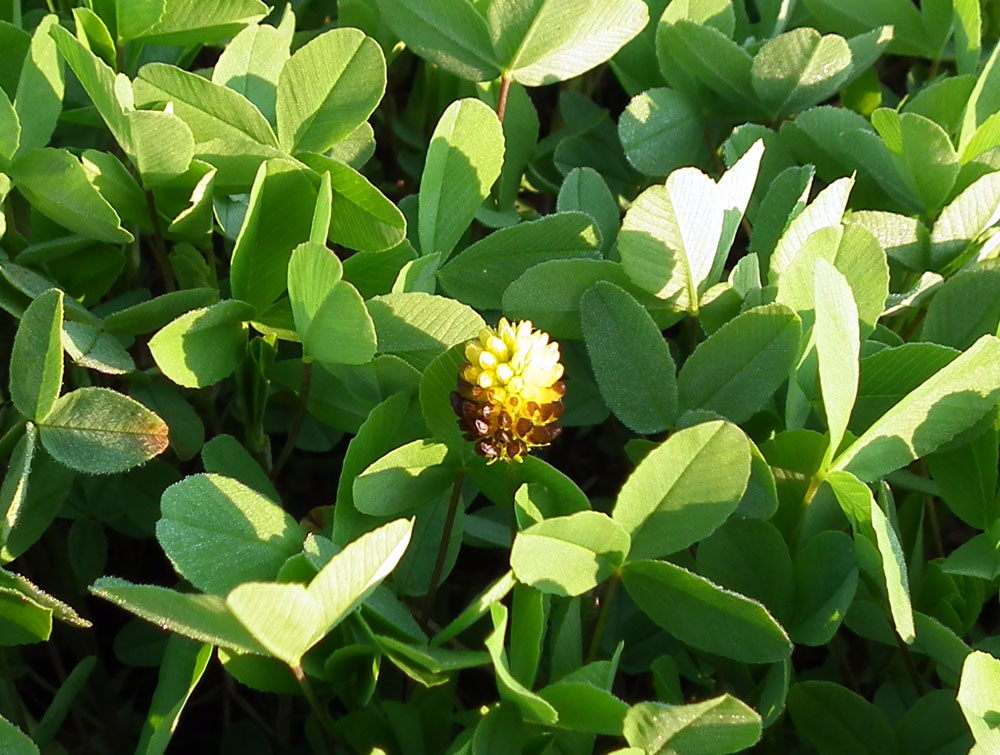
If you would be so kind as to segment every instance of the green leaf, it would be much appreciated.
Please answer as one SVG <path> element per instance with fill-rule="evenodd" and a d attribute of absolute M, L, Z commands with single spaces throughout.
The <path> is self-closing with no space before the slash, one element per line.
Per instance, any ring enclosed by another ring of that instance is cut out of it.
<path fill-rule="evenodd" d="M 485 81 L 497 78 L 502 72 L 496 60 L 487 23 L 470 0 L 435 0 L 429 3 L 424 0 L 376 0 L 383 19 L 397 36 L 418 54 L 461 78 L 473 81 Z"/>
<path fill-rule="evenodd" d="M 158 186 L 182 175 L 188 170 L 195 153 L 195 143 L 191 130 L 185 122 L 173 113 L 148 110 L 139 110 L 126 113 L 134 155 L 133 159 L 145 187 Z"/>
<path fill-rule="evenodd" d="M 671 426 L 677 414 L 677 397 L 676 368 L 668 346 L 650 315 L 629 293 L 611 283 L 598 282 L 580 298 L 580 316 L 588 352 L 602 395 L 609 406 L 626 426 L 638 433 L 647 434 L 660 432 Z"/>
<path fill-rule="evenodd" d="M 997 520 L 1000 511 L 996 494 L 998 458 L 997 431 L 991 427 L 977 438 L 959 446 L 940 451 L 926 457 L 926 463 L 932 479 L 938 486 L 939 496 L 957 517 L 975 528 L 985 531 Z"/>
<path fill-rule="evenodd" d="M 233 250 L 230 280 L 234 296 L 252 305 L 260 312 L 270 305 L 286 290 L 286 270 L 294 248 L 309 239 L 316 191 L 306 172 L 301 167 L 284 160 L 269 160 L 262 164 L 255 179 L 246 216 Z"/>
<path fill-rule="evenodd" d="M 302 655 L 366 599 L 379 583 L 394 569 L 408 546 L 413 525 L 412 521 L 396 520 L 362 536 L 347 546 L 326 564 L 306 587 L 296 583 L 248 582 L 237 587 L 227 596 L 226 605 L 255 638 L 274 656 L 294 667 L 299 665 Z"/>
<path fill-rule="evenodd" d="M 618 239 L 618 248 L 627 274 L 641 288 L 661 299 L 670 300 L 677 309 L 696 313 L 700 294 L 709 281 L 722 233 L 724 208 L 714 181 L 696 168 L 681 168 L 670 175 L 664 184 L 648 188 L 639 196 L 626 213 Z"/>
<path fill-rule="evenodd" d="M 969 752 L 973 744 L 971 736 L 953 691 L 949 689 L 940 689 L 932 692 L 919 699 L 903 716 L 896 727 L 900 751 L 913 755 L 931 755 L 936 752 L 945 755 L 960 755 Z"/>
<path fill-rule="evenodd" d="M 120 43 L 140 40 L 146 44 L 170 46 L 187 46 L 220 42 L 233 36 L 247 24 L 260 20 L 268 12 L 268 7 L 259 0 L 217 0 L 208 6 L 197 0 L 132 0 L 127 8 L 118 5 L 117 21 L 118 35 Z"/>
<path fill-rule="evenodd" d="M 898 171 L 920 198 L 929 217 L 935 215 L 950 194 L 960 170 L 959 158 L 946 131 L 939 125 L 920 115 L 913 113 L 898 114 L 893 110 L 882 108 L 872 113 L 872 122 L 888 148 Z"/>
<path fill-rule="evenodd" d="M 637 0 L 523 0 L 517 3 L 491 4 L 487 12 L 487 19 L 498 62 L 506 75 L 526 86 L 541 86 L 573 78 L 608 60 L 645 27 L 650 17 L 645 4 Z"/>
<path fill-rule="evenodd" d="M 439 282 L 444 291 L 457 299 L 480 309 L 501 309 L 502 297 L 505 288 L 531 267 L 554 259 L 597 258 L 599 254 L 600 239 L 593 220 L 581 211 L 554 214 L 497 231 L 471 245 L 443 266 L 438 275 Z"/>
<path fill-rule="evenodd" d="M 721 586 L 762 603 L 775 618 L 784 623 L 790 616 L 795 588 L 792 563 L 787 546 L 777 528 L 766 521 L 733 517 L 698 545 L 696 563 L 698 573 Z"/>
<path fill-rule="evenodd" d="M 792 645 L 783 629 L 760 603 L 724 589 L 706 579 L 672 563 L 656 561 L 630 561 L 623 567 L 623 582 L 630 596 L 647 616 L 678 639 L 695 648 L 746 663 L 764 663 L 782 661 L 791 655 Z"/>
<path fill-rule="evenodd" d="M 882 570 L 886 586 L 891 614 L 896 631 L 901 639 L 908 644 L 912 643 L 916 635 L 914 625 L 913 611 L 910 598 L 906 562 L 899 537 L 889 518 L 876 501 L 871 497 L 870 506 L 870 517 L 882 563 Z"/>
<path fill-rule="evenodd" d="M 638 170 L 650 176 L 664 176 L 692 161 L 701 163 L 706 152 L 703 117 L 695 105 L 681 92 L 668 88 L 654 88 L 635 95 L 618 121 L 618 132 L 628 160 Z"/>
<path fill-rule="evenodd" d="M 62 337 L 62 346 L 74 363 L 80 366 L 110 375 L 123 375 L 136 370 L 135 362 L 116 337 L 88 324 L 67 321 L 63 326 Z"/>
<path fill-rule="evenodd" d="M 956 61 L 959 74 L 973 74 L 977 70 L 981 54 L 983 22 L 980 4 L 971 0 L 955 0 L 954 4 L 955 22 L 955 41 Z"/>
<path fill-rule="evenodd" d="M 953 349 L 930 343 L 908 343 L 900 346 L 883 349 L 862 359 L 860 384 L 850 427 L 853 433 L 859 435 L 908 394 L 955 359 L 960 353 Z"/>
<path fill-rule="evenodd" d="M 293 667 L 299 666 L 303 654 L 323 636 L 320 619 L 319 607 L 306 588 L 299 583 L 246 582 L 233 589 L 226 598 L 225 607 L 270 654 Z"/>
<path fill-rule="evenodd" d="M 630 538 L 622 528 L 602 512 L 585 511 L 565 516 L 546 519 L 530 526 L 516 535 L 510 557 L 511 567 L 519 581 L 542 592 L 567 597 L 575 597 L 592 589 L 614 573 L 624 561 L 629 551 Z"/>
<path fill-rule="evenodd" d="M 995 406 L 1000 390 L 1000 340 L 992 336 L 984 336 L 956 359 L 919 385 L 878 419 L 834 460 L 833 468 L 851 472 L 864 481 L 873 480 L 933 451 L 962 431 L 970 427 Z"/>
<path fill-rule="evenodd" d="M 852 69 L 852 53 L 844 37 L 834 34 L 822 36 L 813 28 L 798 28 L 769 40 L 754 57 L 751 74 L 754 91 L 776 119 L 804 110 L 827 99 L 837 92 L 846 81 Z"/>
<path fill-rule="evenodd" d="M 1000 80 L 1000 52 L 995 48 L 980 71 L 965 107 L 959 133 L 958 146 L 959 152 L 964 152 L 975 133 L 987 120 L 1000 110 L 1000 90 L 997 85 Z"/>
<path fill-rule="evenodd" d="M 38 447 L 35 433 L 31 433 L 31 437 L 23 439 L 23 457 L 11 459 L 17 463 L 10 467 L 2 491 L 2 495 L 10 494 L 10 507 L 6 513 L 12 529 L 5 536 L 6 542 L 0 550 L 0 561 L 8 562 L 23 554 L 39 540 L 52 523 L 69 493 L 74 479 L 74 473 L 55 461 Z M 59 604 L 55 607 L 52 601 L 40 598 L 36 588 L 26 592 L 32 600 L 55 610 L 64 620 L 65 614 Z M 28 459 L 29 443 L 35 448 Z"/>
<path fill-rule="evenodd" d="M 733 696 L 727 694 L 702 702 L 683 705 L 667 705 L 659 703 L 640 703 L 631 707 L 625 717 L 624 736 L 629 744 L 650 755 L 670 755 L 675 752 L 690 755 L 721 755 L 743 751 L 759 742 L 762 732 L 762 722 L 758 713 Z"/>
<path fill-rule="evenodd" d="M 44 642 L 50 638 L 52 626 L 52 611 L 38 604 L 19 591 L 5 587 L 0 587 L 0 646 L 11 646 Z"/>
<path fill-rule="evenodd" d="M 658 26 L 656 44 L 661 67 L 665 71 L 678 67 L 691 83 L 684 88 L 706 87 L 732 104 L 756 115 L 761 115 L 761 108 L 751 96 L 753 60 L 748 52 L 717 28 L 683 19 L 671 24 L 664 19 Z M 681 82 L 672 76 L 668 76 L 668 82 L 678 86 Z M 738 114 L 734 122 L 740 122 Z"/>
<path fill-rule="evenodd" d="M 885 715 L 877 707 L 841 685 L 826 681 L 808 681 L 792 685 L 787 700 L 788 709 L 798 735 L 822 752 L 831 755 L 881 755 L 897 752 L 895 736 Z"/>
<path fill-rule="evenodd" d="M 161 372 L 173 382 L 186 387 L 203 387 L 217 383 L 234 372 L 245 357 L 247 338 L 246 322 L 254 313 L 248 304 L 235 300 L 225 300 L 211 306 L 189 311 L 158 331 L 149 341 L 149 349 Z"/>
<path fill-rule="evenodd" d="M 939 52 L 931 47 L 920 12 L 916 6 L 894 0 L 806 0 L 805 4 L 811 14 L 823 25 L 845 34 L 858 34 L 881 25 L 893 25 L 896 37 L 889 51 L 899 54 L 924 55 L 930 56 Z"/>
<path fill-rule="evenodd" d="M 393 521 L 365 534 L 346 546 L 323 567 L 309 585 L 309 592 L 320 607 L 320 615 L 325 634 L 368 598 L 378 585 L 391 573 L 406 551 L 411 539 L 414 524 L 412 519 Z"/>
<path fill-rule="evenodd" d="M 39 426 L 40 440 L 47 451 L 59 462 L 75 470 L 92 474 L 109 474 L 125 471 L 141 464 L 163 452 L 168 444 L 169 427 L 158 416 L 130 398 L 109 389 L 89 387 L 74 390 L 60 397 Z"/>
<path fill-rule="evenodd" d="M 21 155 L 46 146 L 49 142 L 61 112 L 65 85 L 64 66 L 50 32 L 59 23 L 57 15 L 49 14 L 43 18 L 33 32 L 27 54 L 20 69 L 16 93 L 13 99 L 14 108 L 21 130 L 20 146 L 17 154 Z"/>
<path fill-rule="evenodd" d="M 735 422 L 743 422 L 760 409 L 788 377 L 797 354 L 801 328 L 800 320 L 790 309 L 779 304 L 769 304 L 744 312 L 723 326 L 697 347 L 682 367 L 678 376 L 678 395 L 681 410 L 701 409 L 717 413 Z"/>
<path fill-rule="evenodd" d="M 1 716 L 0 717 L 0 748 L 12 755 L 39 755 L 39 750 L 32 740 L 17 727 Z"/>
<path fill-rule="evenodd" d="M 436 126 L 428 148 L 420 184 L 418 226 L 421 253 L 426 254 L 436 252 L 448 257 L 489 193 L 501 170 L 504 152 L 504 137 L 502 128 L 493 110 L 479 100 L 468 98 L 452 103 L 444 112 Z"/>
<path fill-rule="evenodd" d="M 115 139 L 127 154 L 135 154 L 126 112 L 132 105 L 131 84 L 124 79 L 117 79 L 114 70 L 65 28 L 55 24 L 49 31 L 61 55 L 81 84 Z"/>
<path fill-rule="evenodd" d="M 629 559 L 653 558 L 677 552 L 711 534 L 734 512 L 745 491 L 750 473 L 750 449 L 746 437 L 738 427 L 727 422 L 715 421 L 678 431 L 650 452 L 630 475 L 618 496 L 612 513 L 613 519 L 633 538 Z"/>
<path fill-rule="evenodd" d="M 825 456 L 825 467 L 829 464 L 844 437 L 858 390 L 860 342 L 857 307 L 846 279 L 839 271 L 824 259 L 818 258 L 815 267 L 815 296 L 816 318 L 814 332 L 819 369 L 819 380 L 830 436 L 828 449 Z"/>
<path fill-rule="evenodd" d="M 797 256 L 808 238 L 821 229 L 838 227 L 843 217 L 849 195 L 854 184 L 853 179 L 845 178 L 835 181 L 818 193 L 812 202 L 799 214 L 791 220 L 775 247 L 770 259 L 770 278 L 772 282 L 777 282 Z M 810 266 L 810 276 L 813 270 Z"/>
<path fill-rule="evenodd" d="M 584 293 L 598 282 L 607 282 L 627 291 L 653 318 L 658 328 L 665 328 L 677 321 L 681 316 L 672 311 L 669 304 L 641 290 L 629 279 L 620 263 L 604 260 L 582 258 L 550 260 L 530 267 L 506 288 L 503 295 L 503 310 L 510 319 L 531 319 L 534 324 L 554 337 L 572 339 L 583 339 L 581 320 L 581 301 Z"/>
<path fill-rule="evenodd" d="M 959 704 L 975 740 L 985 753 L 1000 745 L 1000 734 L 996 727 L 997 704 L 996 691 L 1000 686 L 1000 661 L 985 652 L 977 651 L 969 654 L 964 663 L 957 698 Z"/>
<path fill-rule="evenodd" d="M 321 243 L 307 242 L 296 247 L 291 256 L 287 269 L 289 295 L 296 329 L 302 342 L 305 356 L 327 364 L 365 364 L 373 359 L 376 348 L 376 335 L 375 326 L 360 295 L 352 285 L 342 280 L 342 266 L 336 255 Z"/>
<path fill-rule="evenodd" d="M 992 267 L 975 267 L 954 275 L 941 285 L 928 306 L 921 332 L 921 339 L 963 350 L 969 347 L 982 335 L 996 334 L 1000 323 L 1000 270 Z"/>
<path fill-rule="evenodd" d="M 329 240 L 348 248 L 361 251 L 382 252 L 393 249 L 404 240 L 406 232 L 406 219 L 397 207 L 361 174 L 351 167 L 321 155 L 300 155 L 302 161 L 321 174 L 325 172 L 330 175 L 333 190 L 332 217 L 329 232 Z"/>
<path fill-rule="evenodd" d="M 448 446 L 440 442 L 425 440 L 416 440 L 389 452 L 367 467 L 354 481 L 352 496 L 355 508 L 366 514 L 386 517 L 395 516 L 410 511 L 419 506 L 437 501 L 445 491 L 449 490 L 457 475 L 457 468 L 451 463 L 446 463 L 449 451 Z"/>
<path fill-rule="evenodd" d="M 858 581 L 858 572 L 854 546 L 849 537 L 843 533 L 831 530 L 818 533 L 807 541 L 795 555 L 795 603 L 793 616 L 788 625 L 789 635 L 796 644 L 818 647 L 829 642 L 840 626 L 854 597 Z"/>
<path fill-rule="evenodd" d="M 766 271 L 770 266 L 770 257 L 778 241 L 788 225 L 805 207 L 811 190 L 815 171 L 813 165 L 791 166 L 783 170 L 771 181 L 755 215 L 750 216 L 755 220 L 749 247 L 751 251 L 758 256 L 760 268 Z"/>
<path fill-rule="evenodd" d="M 293 54 L 282 70 L 278 86 L 276 104 L 278 135 L 281 147 L 291 154 L 302 151 L 322 153 L 349 135 L 371 115 L 385 91 L 385 62 L 380 46 L 358 29 L 333 29 L 316 37 Z"/>
<path fill-rule="evenodd" d="M 44 419 L 59 396 L 63 377 L 63 352 L 61 340 L 63 323 L 63 292 L 57 289 L 49 289 L 35 298 L 24 312 L 19 323 L 10 357 L 10 395 L 15 407 L 24 417 L 37 421 Z"/>
<path fill-rule="evenodd" d="M 577 674 L 571 673 L 540 690 L 537 695 L 554 707 L 559 717 L 560 727 L 574 731 L 618 737 L 622 736 L 624 719 L 629 710 L 628 704 L 614 696 L 610 691 L 596 686 L 588 681 L 574 681 L 576 677 L 586 678 L 583 673 Z M 578 672 L 586 672 L 589 667 L 582 667 Z"/>
<path fill-rule="evenodd" d="M 95 582 L 90 588 L 91 592 L 160 627 L 164 627 L 185 637 L 242 652 L 265 655 L 266 651 L 227 609 L 224 599 L 215 595 L 187 594 L 152 585 L 133 584 L 119 578 L 103 577 Z"/>
<path fill-rule="evenodd" d="M 10 560 L 9 556 L 13 556 L 6 547 L 11 535 L 21 519 L 28 496 L 30 474 L 37 441 L 37 428 L 30 422 L 26 424 L 24 434 L 14 447 L 0 491 L 0 512 L 3 516 L 0 520 L 0 545 L 4 546 L 0 553 L 5 561 Z"/>
<path fill-rule="evenodd" d="M 292 518 L 272 501 L 234 479 L 212 474 L 199 474 L 188 477 L 166 489 L 161 499 L 161 517 L 156 526 L 156 538 L 178 573 L 203 592 L 224 595 L 243 582 L 274 579 L 285 561 L 300 551 L 305 534 Z"/>
<path fill-rule="evenodd" d="M 372 298 L 367 304 L 377 332 L 379 352 L 398 355 L 421 370 L 425 369 L 432 361 L 452 347 L 477 337 L 486 324 L 481 316 L 469 307 L 454 300 L 418 292 L 388 294 Z M 452 377 L 451 391 L 457 378 L 457 370 Z"/>
<path fill-rule="evenodd" d="M 519 584 L 514 587 L 511 604 L 511 650 L 509 658 L 512 675 L 530 690 L 537 678 L 548 621 L 549 598 L 542 592 L 526 584 Z"/>
<path fill-rule="evenodd" d="M 871 233 L 859 225 L 853 224 L 842 229 L 838 227 L 821 229 L 807 239 L 778 282 L 777 301 L 794 309 L 803 320 L 805 331 L 812 325 L 816 310 L 815 271 L 816 260 L 822 258 L 834 266 L 846 279 L 857 307 L 861 337 L 869 337 L 884 309 L 888 294 L 889 272 L 885 253 Z"/>
<path fill-rule="evenodd" d="M 209 644 L 199 644 L 174 636 L 169 639 L 160 668 L 158 681 L 136 751 L 138 755 L 161 755 L 166 749 L 185 706 L 211 660 L 214 648 Z"/>
<path fill-rule="evenodd" d="M 942 210 L 932 229 L 929 259 L 931 269 L 939 270 L 954 259 L 960 258 L 967 248 L 977 240 L 984 231 L 995 223 L 1000 207 L 1000 172 L 991 172 L 981 177 L 966 188 Z"/>
<path fill-rule="evenodd" d="M 590 167 L 575 168 L 565 177 L 558 194 L 556 208 L 558 213 L 578 211 L 588 214 L 595 222 L 602 238 L 601 248 L 605 256 L 609 256 L 614 247 L 620 223 L 620 216 L 618 206 L 602 176 Z"/>
<path fill-rule="evenodd" d="M 10 173 L 18 189 L 32 205 L 49 218 L 68 229 L 85 237 L 114 244 L 128 243 L 133 240 L 133 235 L 123 228 L 119 217 L 113 208 L 90 182 L 78 158 L 66 151 L 46 148 L 23 152 L 11 167 Z"/>
<path fill-rule="evenodd" d="M 504 650 L 504 638 L 506 633 L 508 612 L 506 607 L 498 602 L 489 606 L 494 628 L 484 642 L 492 662 L 501 699 L 513 703 L 520 710 L 526 721 L 552 725 L 558 721 L 558 714 L 552 705 L 526 688 L 512 674 Z"/>
<path fill-rule="evenodd" d="M 168 293 L 116 311 L 105 318 L 102 324 L 103 329 L 109 333 L 118 333 L 129 336 L 149 333 L 160 329 L 182 315 L 194 309 L 215 304 L 218 300 L 219 293 L 216 289 L 206 288 L 192 288 Z"/>
<path fill-rule="evenodd" d="M 20 142 L 20 135 L 21 129 L 17 114 L 11 102 L 4 91 L 0 88 L 0 169 L 6 170 L 17 152 Z"/>
<path fill-rule="evenodd" d="M 170 101 L 174 112 L 190 127 L 195 143 L 195 154 L 219 169 L 218 180 L 223 187 L 244 191 L 251 184 L 261 162 L 281 155 L 276 137 L 268 121 L 245 97 L 229 88 L 218 85 L 202 77 L 162 63 L 151 63 L 143 66 L 133 84 L 136 107 L 143 108 Z"/>
<path fill-rule="evenodd" d="M 251 24 L 245 28 L 229 42 L 217 61 L 212 73 L 212 82 L 229 88 L 244 96 L 257 107 L 272 125 L 276 123 L 275 105 L 279 80 L 282 70 L 290 55 L 289 47 L 291 39 L 283 30 L 267 25 Z"/>
<path fill-rule="evenodd" d="M 274 502 L 280 502 L 280 498 L 272 483 L 257 460 L 253 458 L 240 442 L 231 435 L 220 434 L 205 443 L 201 450 L 202 461 L 206 472 L 233 478 Z"/>

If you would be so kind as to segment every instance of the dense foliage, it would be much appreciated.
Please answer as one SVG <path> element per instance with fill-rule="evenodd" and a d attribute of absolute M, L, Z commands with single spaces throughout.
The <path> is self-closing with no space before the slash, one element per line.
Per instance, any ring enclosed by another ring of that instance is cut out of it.
<path fill-rule="evenodd" d="M 387 753 L 405 755 L 718 755 L 734 752 L 939 755 L 1000 752 L 1000 415 L 1000 2 L 990 0 L 227 0 L 0 0 L 0 334 L 9 352 L 0 434 L 0 753 Z"/>

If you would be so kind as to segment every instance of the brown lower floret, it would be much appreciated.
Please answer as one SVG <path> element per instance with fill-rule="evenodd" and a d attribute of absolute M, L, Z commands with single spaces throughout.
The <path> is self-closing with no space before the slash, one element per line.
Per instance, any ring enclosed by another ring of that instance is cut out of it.
<path fill-rule="evenodd" d="M 532 447 L 549 445 L 563 430 L 558 423 L 563 411 L 562 399 L 542 404 L 521 400 L 516 396 L 507 396 L 501 401 L 494 390 L 472 385 L 459 376 L 457 390 L 450 394 L 451 405 L 458 418 L 458 424 L 466 439 L 475 443 L 476 453 L 491 462 L 499 460 L 522 460 Z M 561 397 L 566 390 L 561 381 L 552 385 L 552 390 Z"/>

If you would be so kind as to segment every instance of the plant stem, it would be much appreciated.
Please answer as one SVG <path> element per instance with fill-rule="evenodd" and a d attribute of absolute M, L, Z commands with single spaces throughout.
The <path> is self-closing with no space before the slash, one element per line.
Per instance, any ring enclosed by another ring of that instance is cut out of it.
<path fill-rule="evenodd" d="M 935 501 L 933 497 L 927 497 L 925 500 L 925 506 L 933 543 L 935 547 L 935 556 L 938 558 L 944 558 L 945 554 L 943 544 L 940 526 L 937 515 Z"/>
<path fill-rule="evenodd" d="M 300 388 L 299 403 L 291 423 L 285 443 L 271 472 L 272 481 L 277 478 L 290 457 L 303 424 L 307 413 L 311 382 L 312 362 L 303 362 L 302 382 Z"/>
<path fill-rule="evenodd" d="M 329 735 L 332 741 L 345 746 L 348 744 L 341 733 L 337 730 L 335 724 L 326 708 L 320 704 L 307 677 L 302 669 L 300 664 L 291 669 L 306 699 L 325 732 Z"/>
<path fill-rule="evenodd" d="M 0 462 L 9 457 L 17 443 L 23 435 L 27 423 L 26 419 L 22 418 L 11 427 L 0 439 Z"/>
<path fill-rule="evenodd" d="M 503 124 L 511 82 L 511 78 L 505 76 L 501 79 L 498 103 L 497 106 L 497 116 L 499 121 Z"/>
<path fill-rule="evenodd" d="M 621 581 L 619 574 L 615 573 L 610 578 L 603 592 L 597 623 L 594 630 L 587 655 L 586 663 L 590 663 L 596 660 L 601 644 L 613 601 Z"/>
<path fill-rule="evenodd" d="M 894 633 L 895 639 L 902 655 L 905 666 L 914 684 L 918 695 L 922 695 L 927 692 L 925 680 L 919 673 L 910 649 L 895 631 Z"/>
<path fill-rule="evenodd" d="M 823 480 L 814 476 L 811 480 L 808 488 L 803 498 L 803 508 L 808 507 L 812 501 L 822 484 Z"/>
<path fill-rule="evenodd" d="M 152 246 L 154 255 L 162 276 L 165 290 L 169 293 L 177 290 L 177 288 L 169 261 L 164 238 L 152 191 L 147 189 L 145 193 L 148 212 L 154 232 L 154 237 Z"/>
<path fill-rule="evenodd" d="M 443 572 L 458 506 L 461 496 L 461 491 L 464 480 L 464 474 L 460 472 L 454 483 L 449 503 L 449 507 L 446 518 L 437 556 L 428 591 L 422 611 L 420 621 L 422 628 L 426 630 L 435 599 L 441 576 Z"/>

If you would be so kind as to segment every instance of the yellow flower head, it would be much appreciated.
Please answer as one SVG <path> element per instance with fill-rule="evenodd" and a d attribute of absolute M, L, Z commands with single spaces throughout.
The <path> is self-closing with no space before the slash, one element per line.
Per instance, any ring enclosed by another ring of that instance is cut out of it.
<path fill-rule="evenodd" d="M 558 344 L 550 341 L 547 333 L 533 329 L 530 320 L 512 324 L 502 317 L 496 329 L 484 328 L 477 339 L 470 341 L 465 348 L 466 363 L 460 370 L 457 391 L 451 395 L 452 404 L 467 439 L 476 442 L 476 451 L 491 463 L 498 460 L 521 461 L 531 448 L 549 444 L 562 431 L 557 422 L 563 412 L 562 397 L 566 389 L 561 381 L 563 373 Z"/>

